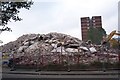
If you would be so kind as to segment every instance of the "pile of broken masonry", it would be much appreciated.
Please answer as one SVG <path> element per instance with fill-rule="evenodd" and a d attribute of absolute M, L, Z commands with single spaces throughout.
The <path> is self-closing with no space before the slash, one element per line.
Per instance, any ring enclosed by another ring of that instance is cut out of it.
<path fill-rule="evenodd" d="M 59 33 L 50 33 L 46 34 L 27 34 L 20 37 L 15 41 L 11 42 L 8 43 L 0 47 L 1 52 L 6 53 L 8 53 L 10 57 L 18 58 L 22 58 L 19 62 L 18 64 L 24 65 L 27 64 L 34 64 L 36 60 L 37 61 L 39 61 L 36 63 L 46 65 L 50 63 L 56 63 L 58 64 L 62 62 L 68 62 L 69 60 L 69 64 L 73 64 L 82 63 L 89 64 L 90 62 L 99 61 L 105 61 L 109 60 L 111 63 L 118 62 L 118 55 L 115 50 L 111 50 L 103 51 L 105 50 L 101 48 L 101 45 L 97 45 L 89 44 L 85 42 L 78 39 L 79 38 L 72 37 L 72 36 Z"/>

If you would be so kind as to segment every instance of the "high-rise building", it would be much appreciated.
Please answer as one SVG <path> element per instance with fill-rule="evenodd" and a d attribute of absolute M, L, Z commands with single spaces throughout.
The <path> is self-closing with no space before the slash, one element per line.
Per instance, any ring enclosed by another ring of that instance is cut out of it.
<path fill-rule="evenodd" d="M 101 16 L 94 16 L 90 19 L 89 17 L 81 17 L 81 27 L 82 39 L 83 41 L 87 41 L 87 39 L 88 29 L 91 27 L 96 27 L 94 28 L 102 27 L 102 23 Z"/>
<path fill-rule="evenodd" d="M 92 27 L 102 27 L 102 23 L 101 16 L 93 16 L 91 20 L 92 22 Z"/>
<path fill-rule="evenodd" d="M 82 17 L 81 20 L 81 28 L 82 36 L 82 40 L 86 41 L 87 39 L 88 29 L 90 25 L 90 18 L 88 17 Z"/>

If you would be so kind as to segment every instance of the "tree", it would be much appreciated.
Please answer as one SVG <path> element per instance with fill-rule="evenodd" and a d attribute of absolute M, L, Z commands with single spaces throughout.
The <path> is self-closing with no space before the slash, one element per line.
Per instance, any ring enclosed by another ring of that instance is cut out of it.
<path fill-rule="evenodd" d="M 90 27 L 88 31 L 88 40 L 91 40 L 93 42 L 91 43 L 97 44 L 101 44 L 101 43 L 103 36 L 106 36 L 106 31 L 101 27 L 96 28 L 92 27 Z"/>
<path fill-rule="evenodd" d="M 10 28 L 9 27 L 5 27 L 8 23 L 8 22 L 12 20 L 16 22 L 17 21 L 21 21 L 22 20 L 18 15 L 18 14 L 20 11 L 20 9 L 24 8 L 29 10 L 31 6 L 33 3 L 32 1 L 22 0 L 20 1 L 22 2 L 16 2 L 12 0 L 9 0 L 9 2 L 5 2 L 5 0 L 1 1 L 0 2 L 0 26 L 4 26 L 2 27 L 4 28 L 0 29 L 2 31 L 10 31 Z"/>

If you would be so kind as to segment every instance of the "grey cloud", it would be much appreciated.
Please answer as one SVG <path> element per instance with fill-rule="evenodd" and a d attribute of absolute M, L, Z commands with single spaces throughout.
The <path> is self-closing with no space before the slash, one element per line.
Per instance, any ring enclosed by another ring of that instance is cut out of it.
<path fill-rule="evenodd" d="M 8 27 L 11 27 L 13 30 L 13 34 L 18 37 L 22 35 L 22 34 L 29 33 L 43 33 L 56 32 L 60 32 L 65 33 L 72 34 L 79 37 L 81 35 L 80 28 L 81 30 L 80 21 L 80 17 L 89 16 L 94 16 L 98 15 L 102 16 L 104 23 L 103 21 L 103 26 L 106 30 L 108 32 L 112 31 L 109 29 L 112 28 L 114 26 L 116 26 L 117 22 L 116 17 L 117 19 L 117 1 L 113 0 L 103 0 L 98 2 L 101 2 L 97 4 L 93 3 L 93 4 L 91 3 L 94 2 L 94 0 L 91 0 L 92 2 L 88 1 L 91 4 L 84 2 L 80 2 L 82 3 L 75 2 L 77 3 L 72 5 L 70 4 L 66 4 L 68 3 L 63 4 L 62 2 L 57 1 L 54 3 L 50 2 L 50 3 L 47 2 L 41 5 L 40 4 L 42 3 L 38 2 L 34 5 L 32 7 L 29 11 L 23 10 L 21 10 L 21 14 L 20 15 L 23 19 L 23 21 L 19 22 L 15 22 L 9 23 Z M 48 4 L 48 7 L 45 7 L 44 4 Z M 64 3 L 65 0 L 63 0 Z M 78 0 L 79 2 L 81 1 L 79 0 Z M 95 1 L 96 3 L 97 1 L 95 0 Z M 85 4 L 80 4 L 83 3 Z"/>

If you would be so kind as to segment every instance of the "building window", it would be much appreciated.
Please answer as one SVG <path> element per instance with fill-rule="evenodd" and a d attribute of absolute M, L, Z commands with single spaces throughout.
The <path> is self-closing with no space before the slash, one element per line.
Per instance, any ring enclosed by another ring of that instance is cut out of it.
<path fill-rule="evenodd" d="M 89 30 L 89 27 L 86 28 Z"/>
<path fill-rule="evenodd" d="M 92 21 L 95 22 L 95 20 Z"/>
<path fill-rule="evenodd" d="M 94 26 L 97 24 L 93 23 Z"/>

